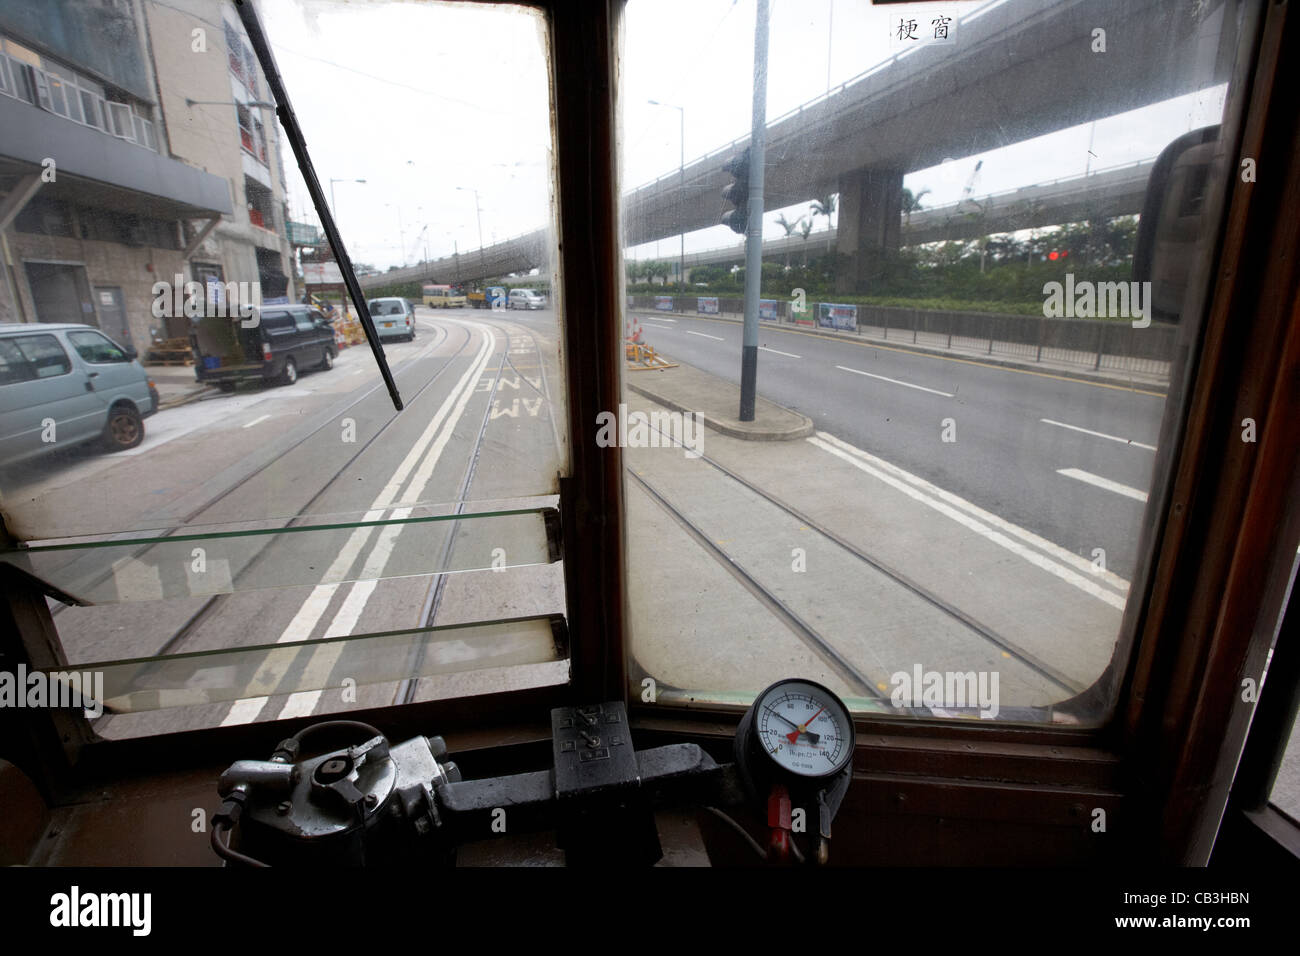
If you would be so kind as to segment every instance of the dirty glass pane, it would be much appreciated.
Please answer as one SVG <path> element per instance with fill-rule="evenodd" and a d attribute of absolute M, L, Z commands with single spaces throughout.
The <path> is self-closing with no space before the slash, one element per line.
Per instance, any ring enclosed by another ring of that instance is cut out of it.
<path fill-rule="evenodd" d="M 626 283 L 624 404 L 601 423 L 606 441 L 625 448 L 634 690 L 653 678 L 660 702 L 745 702 L 773 680 L 796 675 L 825 683 L 863 712 L 1082 724 L 1104 719 L 1113 687 L 1107 675 L 1147 548 L 1141 527 L 1164 482 L 1159 469 L 1198 334 L 1198 316 L 1183 313 L 1209 273 L 1195 269 L 1232 171 L 1218 137 L 1248 5 L 1003 1 L 877 5 L 844 1 L 770 5 L 761 146 L 751 138 L 757 2 L 630 0 L 625 27 L 622 114 Z M 746 276 L 759 260 L 751 310 L 746 314 Z M 1098 699 L 1070 701 L 1104 679 Z M 1156 250 L 1134 272 L 1141 242 Z M 757 384 L 742 395 L 747 361 Z M 760 246 L 747 263 L 746 230 Z"/>
<path fill-rule="evenodd" d="M 322 188 L 360 282 L 405 409 L 396 413 L 272 100 L 274 95 L 237 5 L 226 0 L 57 0 L 36 4 L 0 1 L 0 48 L 9 81 L 0 86 L 0 235 L 10 267 L 0 285 L 0 498 L 6 559 L 88 606 L 51 605 L 68 660 L 149 657 L 564 613 L 562 566 L 542 512 L 554 508 L 569 458 L 557 299 L 548 52 L 544 20 L 536 10 L 501 5 L 283 0 L 255 4 Z M 483 661 L 480 678 L 458 684 L 384 684 L 389 701 L 517 687 L 509 662 Z M 206 714 L 217 721 L 276 718 L 278 706 Z M 95 727 L 107 734 L 128 732 L 107 715 Z"/>

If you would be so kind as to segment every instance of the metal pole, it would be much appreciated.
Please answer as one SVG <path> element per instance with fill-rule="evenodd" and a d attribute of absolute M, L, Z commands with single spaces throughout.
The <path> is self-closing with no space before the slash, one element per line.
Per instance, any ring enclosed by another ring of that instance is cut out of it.
<path fill-rule="evenodd" d="M 684 169 L 684 107 L 678 107 L 680 123 L 680 145 L 679 188 L 679 199 L 682 217 L 679 221 L 679 225 L 685 222 Z M 681 287 L 680 292 L 685 293 L 684 248 L 684 224 L 680 236 L 679 267 L 679 282 Z"/>
<path fill-rule="evenodd" d="M 741 389 L 739 421 L 753 421 L 755 416 L 758 337 L 758 311 L 761 292 L 762 238 L 763 223 L 766 95 L 769 24 L 769 0 L 758 0 L 755 35 L 754 78 L 750 166 L 750 193 L 747 206 L 748 222 L 746 242 L 746 264 Z"/>
<path fill-rule="evenodd" d="M 831 83 L 831 72 L 833 37 L 833 16 L 834 0 L 830 0 L 830 13 L 828 29 L 828 53 L 826 93 L 829 94 Z"/>
<path fill-rule="evenodd" d="M 401 265 L 404 269 L 406 265 L 405 256 L 404 233 L 404 227 L 399 204 L 397 208 L 399 223 L 399 241 L 401 244 Z"/>
<path fill-rule="evenodd" d="M 484 250 L 481 222 L 481 210 L 478 191 L 474 188 L 474 192 L 476 203 L 476 215 L 478 227 L 478 236 L 480 244 L 480 269 L 485 271 Z M 483 279 L 486 280 L 486 272 L 484 271 Z"/>

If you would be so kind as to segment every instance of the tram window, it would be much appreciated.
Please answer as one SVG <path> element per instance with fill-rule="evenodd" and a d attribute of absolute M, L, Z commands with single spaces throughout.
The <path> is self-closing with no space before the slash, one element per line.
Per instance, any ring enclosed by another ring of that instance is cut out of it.
<path fill-rule="evenodd" d="M 683 706 L 738 703 L 792 671 L 825 683 L 865 714 L 1097 725 L 1110 714 L 1132 636 L 1130 615 L 1154 541 L 1141 531 L 1169 476 L 1155 466 L 1178 421 L 1200 323 L 1180 307 L 1214 271 L 1186 274 L 1217 225 L 1204 219 L 1233 179 L 1214 142 L 1225 114 L 1232 57 L 1203 57 L 1198 49 L 1232 50 L 1243 9 L 1233 4 L 1142 19 L 1133 13 L 1085 29 L 1059 5 L 952 3 L 952 17 L 900 19 L 898 8 L 864 4 L 771 6 L 765 90 L 765 153 L 755 160 L 750 136 L 756 3 L 630 1 L 626 8 L 622 102 L 627 356 L 622 404 L 608 434 L 625 447 L 632 696 Z M 1157 157 L 1189 133 L 1203 152 L 1176 151 L 1175 188 L 1152 241 L 1163 251 L 1156 274 L 1135 282 L 1135 253 Z M 746 316 L 745 224 L 759 223 L 762 261 L 756 315 Z M 761 220 L 749 192 L 759 165 L 763 176 Z M 744 392 L 745 361 L 755 363 L 756 389 Z"/>
<path fill-rule="evenodd" d="M 31 171 L 46 202 L 74 189 L 76 202 L 124 221 L 148 214 L 185 239 L 174 251 L 85 239 L 85 263 L 40 285 L 32 278 L 0 290 L 0 321 L 85 321 L 136 347 L 147 366 L 110 383 L 31 397 L 50 406 L 46 453 L 0 467 L 4 528 L 19 543 L 1 556 L 88 606 L 50 605 L 67 662 L 104 671 L 108 708 L 93 730 L 110 738 L 563 684 L 568 680 L 563 567 L 556 545 L 559 480 L 570 473 L 560 301 L 504 315 L 415 311 L 414 325 L 372 317 L 406 408 L 395 413 L 286 138 L 236 5 L 226 0 L 133 3 L 110 15 L 97 0 L 71 0 L 49 16 L 50 35 L 34 37 L 59 65 L 110 77 L 125 94 L 151 101 L 159 95 L 161 158 L 100 136 L 103 154 L 50 155 L 77 175 L 42 181 L 40 163 L 10 156 L 17 179 Z M 256 5 L 316 171 L 367 299 L 419 299 L 422 284 L 557 286 L 548 38 L 542 11 L 504 5 L 294 0 Z M 108 394 L 132 405 L 141 416 L 143 442 L 104 454 Z M 333 310 L 330 324 L 289 324 L 285 335 L 270 335 L 260 317 L 306 302 Z M 68 119 L 41 113 L 16 141 L 66 141 Z M 84 41 L 108 15 L 125 41 L 97 60 Z M 48 260 L 41 238 L 6 230 L 15 260 Z M 146 197 L 139 164 L 159 162 L 171 178 Z M 244 113 L 262 118 L 266 142 L 250 152 Z M 0 12 L 0 36 L 24 25 Z"/>

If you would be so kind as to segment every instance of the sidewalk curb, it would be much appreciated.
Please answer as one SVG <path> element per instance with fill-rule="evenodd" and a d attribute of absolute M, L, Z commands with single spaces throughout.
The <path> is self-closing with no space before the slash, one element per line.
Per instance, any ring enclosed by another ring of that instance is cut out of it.
<path fill-rule="evenodd" d="M 800 425 L 784 430 L 746 430 L 738 426 L 720 421 L 704 413 L 700 413 L 660 394 L 644 386 L 629 381 L 625 383 L 628 389 L 672 410 L 684 413 L 698 413 L 708 427 L 725 435 L 743 440 L 756 441 L 787 441 L 805 438 L 814 433 L 815 426 L 811 418 L 764 399 L 759 399 L 801 420 Z"/>
<path fill-rule="evenodd" d="M 179 396 L 162 400 L 159 404 L 159 411 L 191 403 L 216 390 L 206 385 L 187 391 Z"/>
<path fill-rule="evenodd" d="M 849 341 L 869 346 L 876 345 L 886 348 L 917 354 L 959 359 L 982 365 L 989 365 L 1039 373 L 1086 383 L 1148 390 L 1168 396 L 1169 384 L 1129 380 L 1114 374 L 1100 374 L 1078 369 L 1066 369 L 993 356 L 971 355 L 942 348 L 844 333 L 831 333 L 821 329 L 794 326 L 789 323 L 772 323 L 760 324 L 760 329 L 769 328 L 815 336 L 831 341 Z M 687 312 L 657 313 L 652 309 L 631 310 L 641 312 L 652 318 L 655 314 L 680 316 L 686 318 L 727 322 L 733 324 L 742 324 L 743 320 L 720 315 L 696 314 Z"/>

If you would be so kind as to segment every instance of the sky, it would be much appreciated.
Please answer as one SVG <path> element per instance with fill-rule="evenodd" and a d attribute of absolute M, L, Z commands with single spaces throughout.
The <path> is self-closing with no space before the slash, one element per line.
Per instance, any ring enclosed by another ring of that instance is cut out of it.
<path fill-rule="evenodd" d="M 325 193 L 333 177 L 337 219 L 352 259 L 381 268 L 478 249 L 480 231 L 485 245 L 534 230 L 549 220 L 549 86 L 542 19 L 526 7 L 467 7 L 420 0 L 260 0 L 259 9 Z M 621 164 L 625 190 L 677 170 L 684 144 L 686 162 L 747 134 L 751 123 L 755 0 L 629 0 L 624 26 Z M 981 158 L 975 197 L 1152 158 L 1177 135 L 1220 119 L 1225 88 L 1217 88 L 908 174 L 903 185 L 917 192 L 927 188 L 926 207 L 956 202 Z M 994 4 L 981 2 L 874 7 L 864 0 L 772 0 L 766 116 L 769 122 L 904 50 L 889 27 L 900 16 L 926 21 L 941 15 L 953 17 L 952 46 L 959 47 L 963 20 Z M 290 153 L 285 149 L 292 219 L 318 223 Z M 733 245 L 740 239 L 721 225 L 686 235 L 687 252 Z M 627 250 L 630 257 L 673 259 L 680 243 L 673 237 Z M 784 235 L 774 218 L 809 214 L 805 204 L 765 215 L 765 237 Z M 819 216 L 816 231 L 833 225 Z"/>

